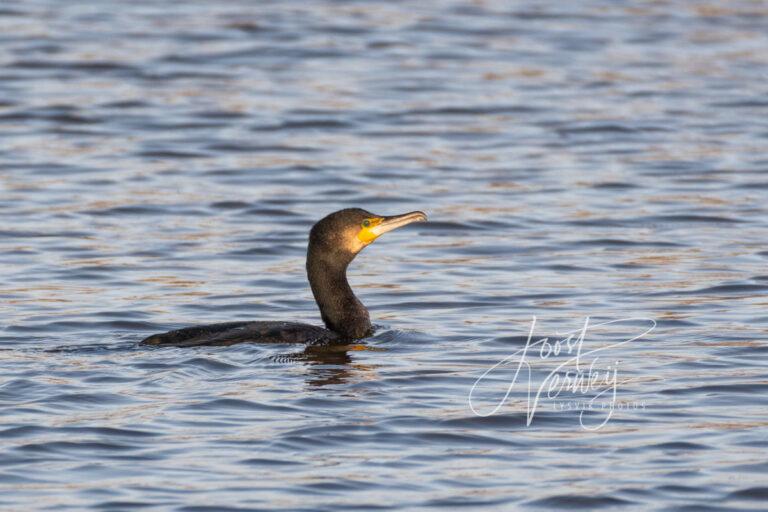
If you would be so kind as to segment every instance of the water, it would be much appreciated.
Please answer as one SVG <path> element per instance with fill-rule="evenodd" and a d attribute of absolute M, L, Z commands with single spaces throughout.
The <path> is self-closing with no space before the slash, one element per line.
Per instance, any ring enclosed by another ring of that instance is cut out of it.
<path fill-rule="evenodd" d="M 326 510 L 469 509 L 761 510 L 766 500 L 768 305 L 766 178 L 768 2 L 563 2 L 152 2 L 6 0 L 0 9 L 0 263 L 2 270 L 0 356 L 0 507 L 6 510 Z M 149 333 L 200 323 L 255 319 L 320 321 L 303 272 L 307 230 L 318 217 L 350 205 L 385 214 L 424 209 L 432 221 L 388 234 L 357 257 L 349 277 L 379 327 L 376 335 L 356 346 L 322 349 L 285 345 L 153 350 L 136 346 Z M 528 426 L 527 366 L 495 414 L 484 417 L 504 396 L 535 316 L 533 342 L 545 336 L 562 351 L 542 359 L 539 343 L 527 356 L 534 388 L 571 355 L 556 340 L 590 322 L 584 350 L 624 341 L 657 326 L 642 338 L 602 351 L 594 369 L 615 370 L 617 396 L 608 422 L 605 410 L 581 412 L 578 392 L 541 399 Z"/>

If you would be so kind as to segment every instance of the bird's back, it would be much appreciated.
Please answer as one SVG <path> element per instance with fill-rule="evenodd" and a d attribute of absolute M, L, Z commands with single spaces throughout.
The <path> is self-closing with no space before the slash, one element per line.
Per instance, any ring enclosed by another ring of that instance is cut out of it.
<path fill-rule="evenodd" d="M 327 329 L 317 326 L 293 322 L 261 321 L 251 322 L 232 322 L 190 327 L 153 335 L 144 339 L 141 344 L 148 345 L 186 347 L 208 345 L 229 345 L 246 342 L 271 343 L 328 343 L 340 340 L 338 335 Z"/>

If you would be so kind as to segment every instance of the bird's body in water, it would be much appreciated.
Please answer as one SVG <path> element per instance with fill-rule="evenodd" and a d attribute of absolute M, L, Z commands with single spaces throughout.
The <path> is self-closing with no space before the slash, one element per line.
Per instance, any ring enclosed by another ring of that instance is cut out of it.
<path fill-rule="evenodd" d="M 332 213 L 316 223 L 311 229 L 308 243 L 306 269 L 311 288 L 326 328 L 307 324 L 291 322 L 255 321 L 232 322 L 191 327 L 153 335 L 143 340 L 141 344 L 174 346 L 227 345 L 244 342 L 279 343 L 329 343 L 350 341 L 363 338 L 371 334 L 373 330 L 367 309 L 354 294 L 347 280 L 346 273 L 347 267 L 358 253 L 382 234 L 413 222 L 426 221 L 426 215 L 419 211 L 389 217 L 375 215 L 362 209 L 350 208 Z"/>

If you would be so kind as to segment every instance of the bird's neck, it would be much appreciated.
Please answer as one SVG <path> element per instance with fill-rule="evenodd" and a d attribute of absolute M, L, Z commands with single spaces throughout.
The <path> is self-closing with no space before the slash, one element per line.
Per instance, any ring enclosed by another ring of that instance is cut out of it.
<path fill-rule="evenodd" d="M 357 339 L 362 338 L 370 334 L 372 330 L 368 311 L 352 291 L 346 276 L 347 267 L 351 259 L 347 261 L 342 258 L 336 258 L 310 245 L 307 260 L 307 272 L 312 291 L 321 313 L 322 318 L 327 328 L 335 332 L 345 339 Z"/>

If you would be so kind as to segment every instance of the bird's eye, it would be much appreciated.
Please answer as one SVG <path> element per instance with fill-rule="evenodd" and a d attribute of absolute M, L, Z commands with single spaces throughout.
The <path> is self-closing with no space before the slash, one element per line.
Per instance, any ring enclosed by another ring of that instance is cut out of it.
<path fill-rule="evenodd" d="M 370 221 L 371 220 L 367 219 L 362 222 L 362 226 L 366 228 L 370 226 Z"/>

